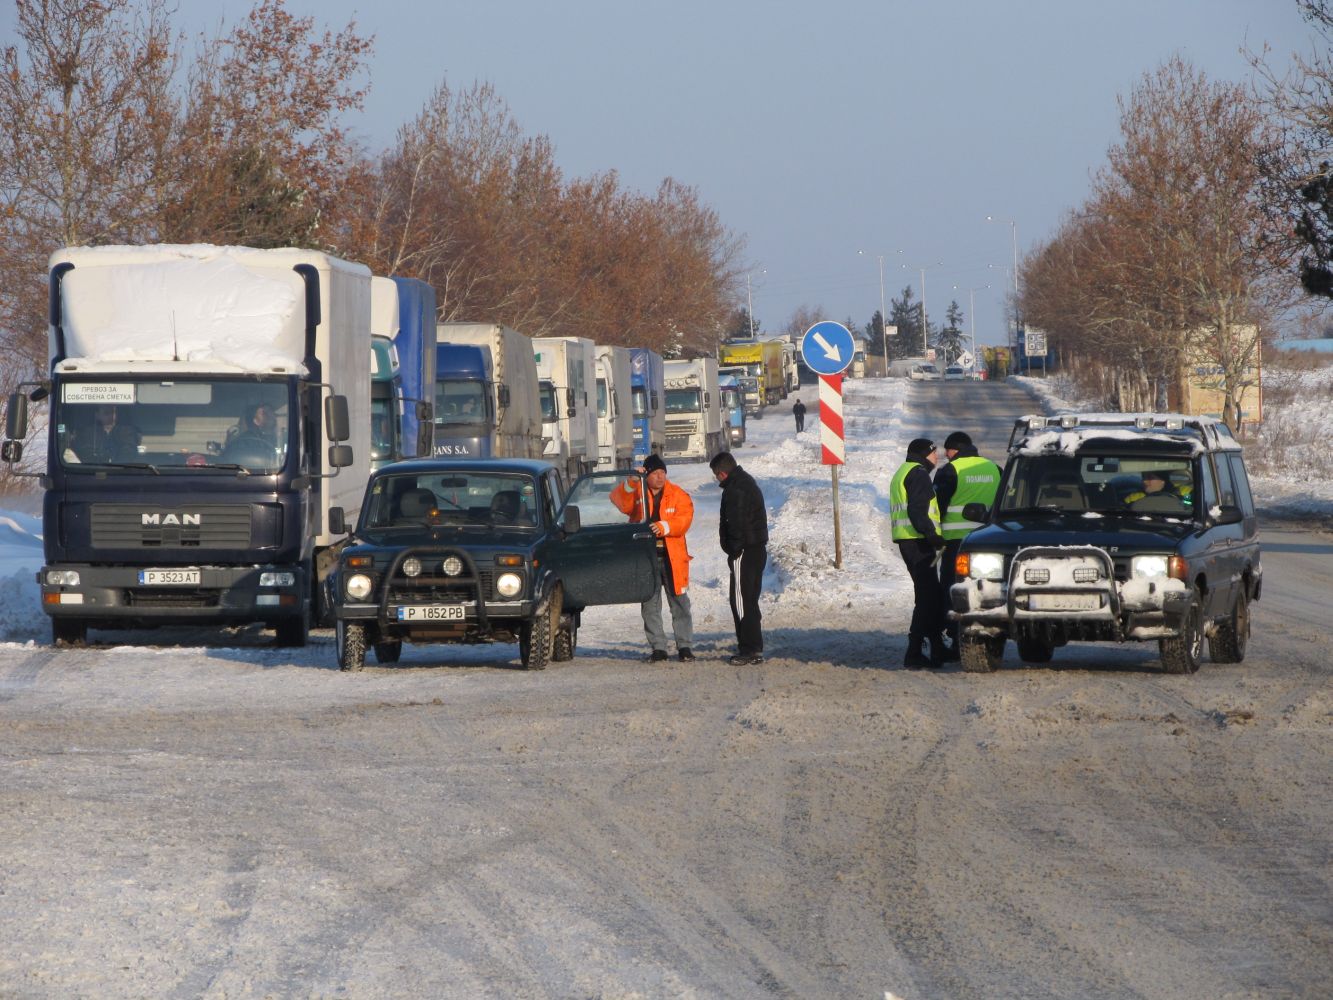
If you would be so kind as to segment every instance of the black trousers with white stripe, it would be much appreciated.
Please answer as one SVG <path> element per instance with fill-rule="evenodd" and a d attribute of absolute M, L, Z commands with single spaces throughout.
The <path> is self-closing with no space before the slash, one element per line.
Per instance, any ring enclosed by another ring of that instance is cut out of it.
<path fill-rule="evenodd" d="M 759 608 L 759 599 L 762 583 L 762 576 L 767 560 L 766 546 L 745 548 L 739 557 L 728 560 L 731 572 L 730 589 L 730 602 L 736 629 L 739 655 L 747 655 L 761 653 L 764 647 L 761 626 L 762 617 Z"/>

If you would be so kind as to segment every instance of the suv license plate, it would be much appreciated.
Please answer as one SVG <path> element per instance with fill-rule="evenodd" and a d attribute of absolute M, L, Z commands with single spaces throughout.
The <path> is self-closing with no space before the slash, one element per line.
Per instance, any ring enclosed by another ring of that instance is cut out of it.
<path fill-rule="evenodd" d="M 201 574 L 199 569 L 149 569 L 140 571 L 138 575 L 139 584 L 145 586 L 182 586 L 199 585 L 201 581 Z"/>
<path fill-rule="evenodd" d="M 1030 594 L 1029 599 L 1029 609 L 1034 610 L 1057 611 L 1092 610 L 1100 609 L 1101 603 L 1100 594 Z"/>
<path fill-rule="evenodd" d="M 466 609 L 464 605 L 448 605 L 444 606 L 407 606 L 397 608 L 397 621 L 442 621 L 465 620 L 466 616 Z"/>

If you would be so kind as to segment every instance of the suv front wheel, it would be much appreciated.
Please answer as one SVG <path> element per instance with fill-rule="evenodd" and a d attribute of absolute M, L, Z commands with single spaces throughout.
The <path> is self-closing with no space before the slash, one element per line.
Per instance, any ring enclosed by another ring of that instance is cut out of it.
<path fill-rule="evenodd" d="M 1201 597 L 1195 588 L 1182 620 L 1179 636 L 1159 640 L 1160 655 L 1166 672 L 1173 674 L 1192 674 L 1198 670 L 1202 657 L 1204 638 Z"/>

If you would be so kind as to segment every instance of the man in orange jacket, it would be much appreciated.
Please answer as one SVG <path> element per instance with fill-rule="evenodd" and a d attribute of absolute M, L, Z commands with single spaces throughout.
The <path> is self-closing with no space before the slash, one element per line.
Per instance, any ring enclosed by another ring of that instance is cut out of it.
<path fill-rule="evenodd" d="M 651 646 L 650 661 L 656 662 L 668 660 L 668 638 L 663 628 L 661 612 L 662 594 L 664 588 L 671 613 L 676 650 L 681 661 L 693 661 L 691 603 L 687 592 L 690 560 L 685 537 L 693 519 L 693 504 L 688 492 L 667 480 L 665 461 L 659 455 L 649 454 L 641 469 L 646 475 L 647 509 L 637 480 L 625 480 L 612 492 L 611 499 L 617 508 L 634 520 L 647 520 L 657 540 L 663 585 L 641 607 L 646 635 Z"/>

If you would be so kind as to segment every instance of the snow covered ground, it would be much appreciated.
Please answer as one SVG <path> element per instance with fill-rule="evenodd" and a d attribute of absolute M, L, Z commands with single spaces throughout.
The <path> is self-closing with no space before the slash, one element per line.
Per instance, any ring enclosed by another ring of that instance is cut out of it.
<path fill-rule="evenodd" d="M 888 482 L 916 428 L 904 426 L 905 400 L 912 387 L 906 380 L 847 381 L 847 463 L 840 475 L 843 569 L 834 569 L 830 501 L 830 469 L 819 462 L 818 419 L 811 419 L 799 437 L 785 405 L 749 424 L 749 440 L 736 457 L 762 486 L 770 511 L 770 562 L 764 585 L 765 631 L 782 633 L 784 650 L 799 654 L 802 626 L 817 621 L 861 633 L 910 616 L 911 586 L 886 530 Z M 1269 405 L 1263 431 L 1247 450 L 1263 449 L 1266 462 L 1250 461 L 1257 500 L 1267 516 L 1333 518 L 1333 471 L 1326 463 L 1328 441 L 1333 438 L 1333 369 L 1292 376 L 1301 381 L 1289 395 L 1298 403 Z M 672 464 L 668 475 L 692 493 L 697 516 L 689 537 L 697 650 L 723 654 L 735 643 L 727 598 L 727 564 L 717 544 L 718 488 L 705 464 Z M 49 623 L 40 609 L 35 574 L 42 562 L 40 517 L 0 509 L 0 642 L 32 644 L 49 641 Z M 617 606 L 588 612 L 580 638 L 581 650 L 614 657 L 636 655 L 644 646 L 637 606 Z M 1057 394 L 1070 391 L 1064 379 L 1019 379 L 1034 396 L 1033 411 L 1091 408 Z M 250 650 L 257 658 L 318 662 L 331 656 L 330 644 L 319 641 L 304 651 Z M 865 654 L 865 642 L 852 640 L 844 650 L 819 649 L 832 662 L 857 663 Z M 451 650 L 451 660 L 494 660 L 495 648 Z M 404 660 L 438 658 L 438 648 L 404 649 Z M 878 621 L 865 621 L 866 606 L 878 608 Z M 1277 466 L 1279 476 L 1257 470 Z"/>

